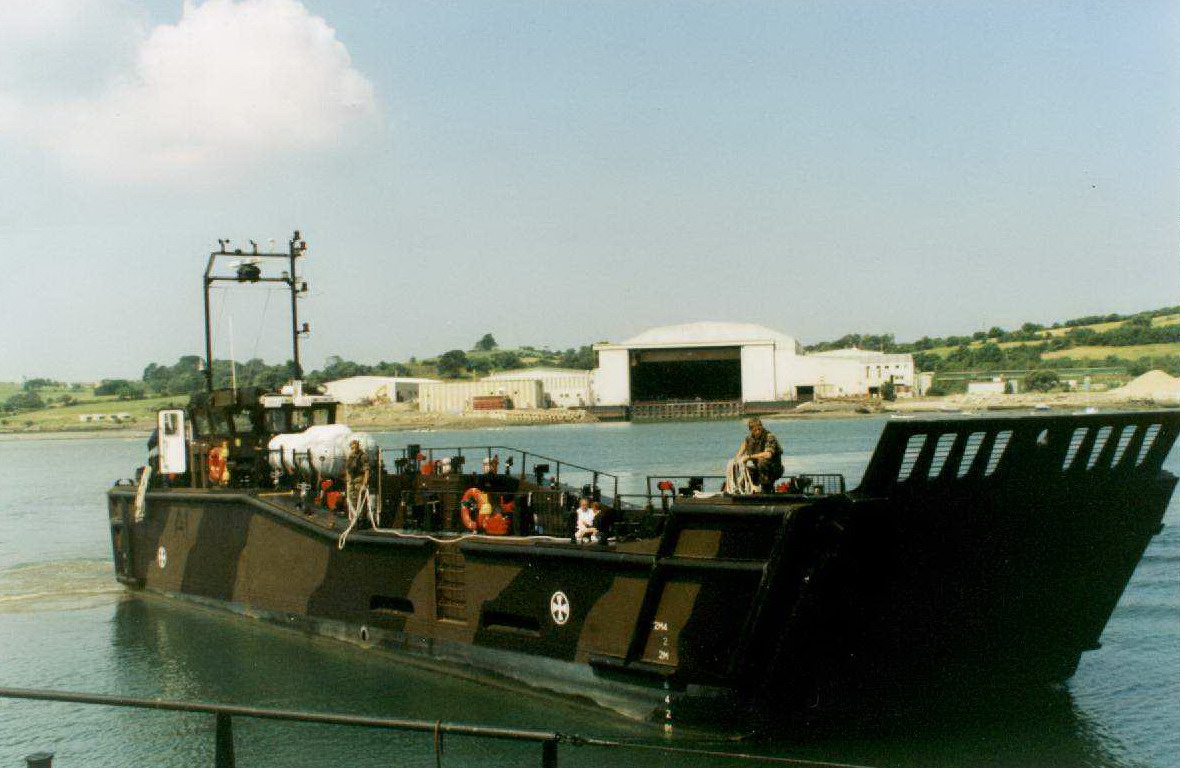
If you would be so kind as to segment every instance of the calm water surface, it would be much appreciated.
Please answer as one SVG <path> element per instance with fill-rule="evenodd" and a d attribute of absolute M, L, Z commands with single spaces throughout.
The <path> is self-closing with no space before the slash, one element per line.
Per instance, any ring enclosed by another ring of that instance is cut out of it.
<path fill-rule="evenodd" d="M 38 687 L 388 716 L 484 722 L 638 741 L 663 741 L 654 729 L 552 698 L 496 688 L 426 672 L 389 657 L 188 606 L 133 595 L 114 582 L 103 493 L 115 478 L 129 476 L 145 455 L 142 439 L 46 440 L 0 442 L 0 686 Z M 933 719 L 888 719 L 871 727 L 729 744 L 681 734 L 671 744 L 885 766 L 1180 766 L 1180 500 L 1174 499 L 1164 520 L 1169 526 L 1154 540 L 1104 634 L 1102 648 L 1085 656 L 1074 679 L 1061 691 L 1000 702 L 963 701 L 960 714 Z M 48 748 L 65 768 L 117 765 L 185 766 L 212 763 L 212 723 L 209 717 L 57 704 L 0 700 L 0 765 L 18 765 L 26 753 Z M 638 491 L 647 473 L 718 473 L 743 435 L 740 423 L 718 422 L 651 425 L 612 424 L 454 432 L 390 433 L 378 436 L 382 446 L 510 445 L 621 474 L 624 490 Z M 235 723 L 240 766 L 319 766 L 336 756 L 353 765 L 433 765 L 431 743 L 425 736 L 242 720 Z M 854 486 L 882 426 L 877 420 L 771 423 L 789 453 L 786 471 L 842 471 Z M 561 765 L 727 766 L 744 764 L 732 759 L 673 756 L 562 747 Z M 444 765 L 537 765 L 538 749 L 451 739 L 447 742 Z M 1180 474 L 1180 458 L 1174 450 L 1165 466 Z"/>

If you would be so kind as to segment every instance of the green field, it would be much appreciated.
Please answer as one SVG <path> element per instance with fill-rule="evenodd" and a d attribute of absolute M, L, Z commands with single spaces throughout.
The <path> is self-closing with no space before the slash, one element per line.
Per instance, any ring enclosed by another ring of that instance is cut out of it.
<path fill-rule="evenodd" d="M 1124 360 L 1138 360 L 1143 358 L 1169 356 L 1180 356 L 1180 343 L 1166 343 L 1162 344 L 1154 344 L 1123 346 L 1080 346 L 1064 350 L 1042 353 L 1042 359 L 1050 359 L 1069 358 L 1081 360 L 1101 360 L 1112 355 Z"/>
<path fill-rule="evenodd" d="M 1086 328 L 1099 333 L 1117 328 L 1126 321 L 1115 321 L 1082 326 L 1077 326 L 1077 328 Z M 1180 324 L 1180 315 L 1165 315 L 1152 318 L 1152 326 L 1156 327 Z M 1075 327 L 1061 327 L 1063 328 L 1047 329 L 1044 333 L 1045 337 L 1063 336 Z"/>
<path fill-rule="evenodd" d="M 96 398 L 91 394 L 89 400 L 76 405 L 53 407 L 37 411 L 7 415 L 0 419 L 0 431 L 38 431 L 130 429 L 145 431 L 152 429 L 155 424 L 155 412 L 162 408 L 172 406 L 180 407 L 188 402 L 185 396 L 159 397 L 122 401 L 112 398 Z M 81 422 L 80 415 L 128 413 L 130 417 L 121 423 L 107 422 Z"/>
<path fill-rule="evenodd" d="M 1135 359 L 1153 355 L 1178 354 L 1174 351 L 1149 351 L 1141 353 L 1129 351 L 1143 349 L 1150 350 L 1177 347 L 1177 344 L 1160 344 L 1158 345 L 1142 345 L 1122 347 L 1079 347 L 1067 350 L 1043 353 L 1043 359 L 1051 359 L 1065 357 L 1074 357 L 1078 359 L 1101 359 L 1112 353 L 1123 359 Z M 1118 327 L 1126 321 L 1116 321 L 1068 328 L 1045 329 L 1042 339 L 1027 341 L 1010 341 L 997 343 L 1000 348 L 1008 348 L 1040 344 L 1047 338 L 1061 336 L 1076 328 L 1084 328 L 1098 332 L 1108 331 Z M 1180 324 L 1180 314 L 1154 317 L 1151 324 L 1156 327 Z M 953 346 L 931 348 L 925 352 L 943 357 L 958 348 Z M 987 341 L 975 341 L 970 343 L 969 347 L 978 348 Z M 1088 350 L 1104 349 L 1109 351 L 1099 355 Z M 1086 353 L 1072 354 L 1084 349 Z"/>

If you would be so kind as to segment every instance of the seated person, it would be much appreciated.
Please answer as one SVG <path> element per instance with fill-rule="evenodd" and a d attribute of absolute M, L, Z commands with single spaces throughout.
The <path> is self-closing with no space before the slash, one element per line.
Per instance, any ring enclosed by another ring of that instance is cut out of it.
<path fill-rule="evenodd" d="M 771 493 L 774 489 L 774 484 L 783 474 L 782 449 L 776 437 L 765 429 L 760 419 L 754 416 L 747 421 L 749 433 L 735 455 L 735 460 L 744 462 L 750 474 L 751 480 L 761 493 Z"/>
<path fill-rule="evenodd" d="M 594 526 L 596 530 L 596 537 L 599 544 L 606 545 L 608 542 L 608 538 L 612 535 L 613 523 L 613 514 L 611 510 L 604 509 L 599 502 L 595 501 L 590 505 L 595 514 L 594 521 Z"/>
<path fill-rule="evenodd" d="M 579 506 L 575 513 L 575 542 L 580 543 L 589 543 L 597 541 L 598 530 L 595 526 L 596 510 L 591 507 L 589 499 L 584 497 L 579 500 Z"/>

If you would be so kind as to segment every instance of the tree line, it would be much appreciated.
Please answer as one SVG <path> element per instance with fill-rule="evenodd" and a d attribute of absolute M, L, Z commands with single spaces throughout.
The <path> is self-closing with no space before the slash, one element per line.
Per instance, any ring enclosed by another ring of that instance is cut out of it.
<path fill-rule="evenodd" d="M 929 362 L 928 370 L 982 367 L 1001 362 L 1007 357 L 1015 363 L 1030 359 L 1038 359 L 1043 352 L 1065 350 L 1080 346 L 1104 346 L 1117 347 L 1180 342 L 1180 324 L 1157 326 L 1152 324 L 1153 317 L 1180 314 L 1180 307 L 1167 307 L 1129 316 L 1114 315 L 1094 316 L 1054 324 L 1049 327 L 1029 322 L 1012 332 L 996 326 L 967 336 L 922 337 L 913 342 L 897 343 L 893 334 L 848 334 L 837 339 L 808 346 L 809 351 L 835 350 L 853 346 L 888 353 L 908 353 Z M 1088 319 L 1097 322 L 1120 322 L 1117 327 L 1099 331 L 1081 324 Z M 945 356 L 921 354 L 929 350 L 949 347 L 956 348 Z M 1021 346 L 1001 348 L 997 345 L 1007 342 L 1023 342 Z M 1051 329 L 1069 328 L 1063 334 L 1049 334 Z"/>
<path fill-rule="evenodd" d="M 486 333 L 468 350 L 453 349 L 423 361 L 413 357 L 406 362 L 381 361 L 373 365 L 347 360 L 338 355 L 329 356 L 322 367 L 305 373 L 305 379 L 315 387 L 337 379 L 366 375 L 399 377 L 418 376 L 450 379 L 485 375 L 498 371 L 527 367 L 549 366 L 590 370 L 595 363 L 591 346 L 555 351 L 526 346 L 515 349 L 500 349 L 492 333 Z M 130 400 L 153 396 L 186 396 L 204 389 L 206 385 L 203 358 L 197 355 L 183 355 L 172 365 L 153 362 L 146 366 L 140 379 L 104 379 L 93 388 L 94 395 Z M 292 360 L 281 364 L 269 364 L 258 358 L 245 361 L 214 360 L 214 387 L 225 388 L 235 382 L 238 387 L 257 387 L 274 392 L 293 378 L 294 366 Z M 38 410 L 53 404 L 71 405 L 77 400 L 67 395 L 69 402 L 60 399 L 48 400 L 40 395 L 40 390 L 66 386 L 44 377 L 24 381 L 21 391 L 0 402 L 0 411 L 11 412 Z"/>

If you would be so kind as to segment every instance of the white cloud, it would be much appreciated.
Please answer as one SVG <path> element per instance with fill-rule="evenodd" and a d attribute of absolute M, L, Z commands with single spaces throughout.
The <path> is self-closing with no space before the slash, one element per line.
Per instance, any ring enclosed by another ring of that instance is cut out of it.
<path fill-rule="evenodd" d="M 324 19 L 311 14 L 299 0 L 208 0 L 202 3 L 186 2 L 177 24 L 156 26 L 131 44 L 136 46 L 131 66 L 120 76 L 112 79 L 94 96 L 45 104 L 12 90 L 0 94 L 0 123 L 55 151 L 76 170 L 117 179 L 164 179 L 214 175 L 250 167 L 292 152 L 328 150 L 342 145 L 346 131 L 376 113 L 374 86 L 353 66 L 347 50 Z M 54 0 L 57 4 L 84 3 L 88 0 Z M 34 20 L 52 27 L 52 18 Z M 73 24 L 65 13 L 62 24 Z"/>

